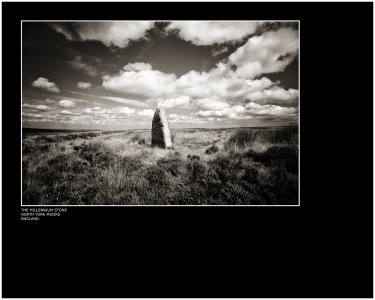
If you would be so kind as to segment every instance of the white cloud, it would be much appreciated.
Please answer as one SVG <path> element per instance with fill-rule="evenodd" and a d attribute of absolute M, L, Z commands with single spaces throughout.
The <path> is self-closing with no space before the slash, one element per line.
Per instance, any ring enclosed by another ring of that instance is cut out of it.
<path fill-rule="evenodd" d="M 212 56 L 216 57 L 217 56 L 223 54 L 229 50 L 229 48 L 227 47 L 223 47 L 216 49 L 212 49 L 211 54 L 212 52 Z"/>
<path fill-rule="evenodd" d="M 132 109 L 127 107 L 123 107 L 116 110 L 116 112 L 120 114 L 130 115 L 134 115 L 135 113 L 135 109 Z"/>
<path fill-rule="evenodd" d="M 202 98 L 197 100 L 195 103 L 197 106 L 206 110 L 219 110 L 230 107 L 231 106 L 227 103 L 218 99 L 215 97 L 209 97 L 205 98 Z"/>
<path fill-rule="evenodd" d="M 295 114 L 297 113 L 297 108 L 293 107 L 285 107 L 274 105 L 261 105 L 251 102 L 245 105 L 246 112 L 247 112 L 253 115 L 279 115 L 277 116 Z"/>
<path fill-rule="evenodd" d="M 276 31 L 270 31 L 258 36 L 254 36 L 251 38 L 242 46 L 229 56 L 228 65 L 233 64 L 237 66 L 237 70 L 234 72 L 240 77 L 250 79 L 260 74 L 278 72 L 283 71 L 286 66 L 294 59 L 297 54 L 298 48 L 298 32 L 290 28 L 282 28 Z"/>
<path fill-rule="evenodd" d="M 276 84 L 269 79 L 265 77 L 262 77 L 262 78 L 254 80 L 247 80 L 245 81 L 247 85 L 248 92 L 251 92 L 260 91 L 264 89 L 268 88 Z"/>
<path fill-rule="evenodd" d="M 185 95 L 183 95 L 181 96 L 167 99 L 159 102 L 159 107 L 167 108 L 171 108 L 185 106 L 189 105 L 190 99 L 190 97 Z"/>
<path fill-rule="evenodd" d="M 273 103 L 273 101 L 276 101 L 276 103 L 285 102 L 291 100 L 295 100 L 298 98 L 299 94 L 298 90 L 294 89 L 290 89 L 286 90 L 278 86 L 273 86 L 273 87 L 259 91 L 256 91 L 248 93 L 247 98 L 252 101 L 267 101 L 271 103 Z"/>
<path fill-rule="evenodd" d="M 45 105 L 36 105 L 35 108 L 39 110 L 49 110 L 49 107 Z"/>
<path fill-rule="evenodd" d="M 43 77 L 39 77 L 39 78 L 35 80 L 32 84 L 32 86 L 39 88 L 45 89 L 46 90 L 50 92 L 59 93 L 60 91 L 60 90 L 56 85 L 54 82 L 51 82 L 47 79 Z"/>
<path fill-rule="evenodd" d="M 83 111 L 87 114 L 92 114 L 97 116 L 104 115 L 108 113 L 108 110 L 106 109 L 102 109 L 101 107 L 95 106 L 97 107 L 89 108 L 85 108 Z"/>
<path fill-rule="evenodd" d="M 256 30 L 258 23 L 249 21 L 249 22 L 205 21 L 174 21 L 168 25 L 167 30 L 171 31 L 173 30 L 177 30 L 180 37 L 185 40 L 197 45 L 211 45 L 217 43 L 222 43 L 240 40 L 250 34 L 253 34 Z"/>
<path fill-rule="evenodd" d="M 75 102 L 71 100 L 60 100 L 58 103 L 59 106 L 62 107 L 70 108 L 75 107 Z"/>
<path fill-rule="evenodd" d="M 104 118 L 112 118 L 116 115 L 121 114 L 134 114 L 135 111 L 131 109 L 130 110 L 126 107 L 117 107 L 105 109 L 98 106 L 91 108 L 85 108 L 83 111 L 86 115 L 90 115 L 95 117 Z"/>
<path fill-rule="evenodd" d="M 195 114 L 202 117 L 226 117 L 232 119 L 236 119 L 238 115 L 237 114 L 232 107 L 229 107 L 218 110 L 199 111 Z"/>
<path fill-rule="evenodd" d="M 233 96 L 234 91 L 229 87 L 236 82 L 238 85 L 238 79 L 231 76 L 229 71 L 227 71 L 225 65 L 220 62 L 217 67 L 208 72 L 203 72 L 191 71 L 185 74 L 178 79 L 176 83 L 176 89 L 185 94 L 190 96 L 194 98 L 201 97 L 209 97 L 216 96 L 222 98 L 226 98 L 228 88 L 231 89 L 230 95 Z M 240 84 L 243 85 L 244 81 Z"/>
<path fill-rule="evenodd" d="M 66 115 L 75 116 L 79 116 L 82 114 L 78 112 L 74 112 L 67 110 L 63 110 L 59 112 L 61 113 L 59 114 Z"/>
<path fill-rule="evenodd" d="M 22 105 L 22 107 L 35 109 L 43 111 L 45 110 L 49 110 L 51 108 L 45 105 L 34 105 L 26 103 Z"/>
<path fill-rule="evenodd" d="M 85 22 L 75 23 L 75 33 L 80 40 L 88 40 L 99 41 L 109 47 L 113 46 L 122 47 L 126 47 L 131 40 L 138 40 L 144 37 L 147 30 L 151 29 L 154 25 L 154 22 L 148 21 L 127 21 L 125 22 Z M 72 40 L 76 39 L 63 23 L 59 24 L 54 23 L 52 26 L 56 31 L 63 34 L 68 40 Z"/>
<path fill-rule="evenodd" d="M 215 68 L 208 72 L 201 72 L 191 71 L 177 79 L 174 75 L 166 74 L 152 69 L 151 65 L 142 63 L 133 63 L 124 67 L 120 74 L 114 77 L 106 77 L 103 84 L 105 87 L 118 92 L 123 91 L 147 98 L 147 103 L 152 106 L 158 104 L 158 106 L 166 108 L 173 108 L 178 107 L 186 109 L 193 109 L 197 107 L 201 109 L 197 115 L 200 116 L 225 117 L 235 119 L 244 114 L 244 104 L 249 101 L 254 101 L 263 102 L 260 104 L 280 104 L 284 102 L 283 106 L 289 105 L 298 98 L 298 90 L 291 89 L 286 90 L 276 85 L 280 82 L 273 82 L 269 79 L 265 77 L 258 79 L 247 79 L 238 77 L 236 72 L 230 69 L 227 65 L 220 63 Z M 129 104 L 135 100 L 113 97 L 103 97 L 117 102 Z M 246 118 L 250 118 L 250 116 L 242 116 Z"/>
<path fill-rule="evenodd" d="M 251 119 L 256 117 L 267 116 L 287 116 L 291 117 L 296 115 L 298 109 L 294 107 L 285 107 L 274 105 L 262 105 L 254 102 L 250 102 L 244 106 L 240 105 L 233 105 L 235 106 L 214 110 L 202 110 L 197 112 L 196 115 L 200 117 L 204 117 L 209 118 L 216 117 L 234 119 Z"/>
<path fill-rule="evenodd" d="M 141 101 L 129 99 L 119 97 L 101 96 L 100 98 L 108 100 L 119 103 L 125 104 L 136 107 L 147 107 L 149 106 L 145 103 Z"/>
<path fill-rule="evenodd" d="M 90 89 L 92 86 L 93 85 L 89 82 L 78 82 L 77 85 L 79 88 L 84 89 Z"/>
<path fill-rule="evenodd" d="M 286 90 L 278 86 L 279 82 L 273 82 L 265 77 L 258 79 L 247 79 L 239 77 L 236 71 L 230 69 L 227 65 L 220 63 L 209 72 L 200 72 L 192 71 L 178 78 L 153 70 L 149 64 L 127 64 L 116 78 L 120 82 L 112 82 L 114 90 L 138 93 L 138 96 L 148 97 L 147 104 L 168 108 L 176 108 L 193 110 L 197 108 L 201 109 L 196 113 L 196 117 L 207 117 L 238 120 L 243 119 L 251 119 L 255 116 L 279 116 L 296 113 L 296 108 L 285 107 L 290 104 L 295 105 L 298 98 L 298 90 L 292 89 Z M 163 79 L 167 76 L 166 83 L 156 84 L 155 76 Z M 140 115 L 154 115 L 152 110 L 136 113 Z M 244 105 L 250 101 L 261 102 L 249 105 L 245 109 Z M 107 83 L 116 77 L 105 79 Z M 175 118 L 175 122 L 180 122 L 181 118 Z M 258 105 L 267 104 L 271 106 L 254 106 Z M 115 96 L 112 100 L 119 100 Z M 120 102 L 129 102 L 125 100 Z"/>
<path fill-rule="evenodd" d="M 90 114 L 94 112 L 93 108 L 85 108 L 84 111 L 85 113 Z"/>
<path fill-rule="evenodd" d="M 263 109 L 264 107 L 263 105 L 253 102 L 249 102 L 249 103 L 245 105 L 246 110 L 247 109 L 251 109 L 254 110 Z"/>
<path fill-rule="evenodd" d="M 179 118 L 179 115 L 177 114 L 170 114 L 168 115 L 169 119 L 175 119 Z"/>
<path fill-rule="evenodd" d="M 169 114 L 168 116 L 169 122 L 174 124 L 177 123 L 187 123 L 185 124 L 192 123 L 203 123 L 201 119 L 188 115 L 182 114 Z"/>
<path fill-rule="evenodd" d="M 22 112 L 22 116 L 36 118 L 40 118 L 43 116 L 39 114 L 28 113 Z"/>
<path fill-rule="evenodd" d="M 82 56 L 76 56 L 73 60 L 67 61 L 61 61 L 65 63 L 66 63 L 72 67 L 74 69 L 78 71 L 80 71 L 87 75 L 92 77 L 96 77 L 97 76 L 99 72 L 97 68 L 94 66 L 86 62 L 84 62 Z"/>
<path fill-rule="evenodd" d="M 285 89 L 279 86 L 280 82 L 275 82 L 265 77 L 254 79 L 254 77 L 266 73 L 282 71 L 294 58 L 298 51 L 298 35 L 296 31 L 290 28 L 282 28 L 277 31 L 266 32 L 261 36 L 254 36 L 230 56 L 228 61 L 218 63 L 216 67 L 207 72 L 191 71 L 177 78 L 175 74 L 168 74 L 153 69 L 150 64 L 141 62 L 131 63 L 123 67 L 117 75 L 103 77 L 103 88 L 137 99 L 146 99 L 146 102 L 125 98 L 100 96 L 99 97 L 131 106 L 132 101 L 140 107 L 151 107 L 158 106 L 168 108 L 179 108 L 178 112 L 195 113 L 195 118 L 231 119 L 242 119 L 261 118 L 269 116 L 291 117 L 297 115 L 298 98 L 299 94 L 297 89 Z M 134 113 L 140 116 L 153 116 L 153 110 L 145 109 Z M 178 113 L 170 115 L 172 119 L 178 121 Z"/>
<path fill-rule="evenodd" d="M 245 108 L 243 106 L 239 105 L 236 105 L 232 107 L 232 110 L 237 114 L 241 114 L 245 112 Z"/>
<path fill-rule="evenodd" d="M 71 40 L 73 40 L 73 36 L 71 32 L 68 31 L 63 25 L 64 24 L 55 23 L 53 24 L 51 24 L 51 26 L 55 31 L 64 35 L 66 39 Z"/>
<path fill-rule="evenodd" d="M 148 64 L 144 64 L 134 63 L 136 64 L 128 63 L 116 76 L 103 76 L 103 88 L 120 93 L 125 93 L 134 95 L 143 98 L 158 97 L 171 94 L 174 90 L 174 84 L 177 77 L 173 74 L 166 74 L 160 71 L 152 70 L 152 66 Z"/>
<path fill-rule="evenodd" d="M 137 115 L 145 117 L 153 117 L 154 113 L 154 110 L 150 109 L 147 109 L 143 110 L 139 112 L 137 112 Z"/>
<path fill-rule="evenodd" d="M 191 71 L 177 79 L 176 86 L 176 90 L 193 98 L 216 97 L 230 101 L 241 101 L 241 99 L 245 99 L 247 94 L 253 92 L 262 90 L 275 84 L 270 80 L 264 77 L 256 80 L 246 80 L 237 76 L 234 72 L 229 69 L 227 65 L 219 63 L 217 67 L 208 72 L 201 72 Z"/>
<path fill-rule="evenodd" d="M 124 66 L 123 70 L 126 71 L 130 72 L 132 71 L 136 72 L 141 71 L 148 71 L 152 70 L 152 65 L 145 63 L 136 62 L 134 63 L 130 63 L 125 66 Z"/>

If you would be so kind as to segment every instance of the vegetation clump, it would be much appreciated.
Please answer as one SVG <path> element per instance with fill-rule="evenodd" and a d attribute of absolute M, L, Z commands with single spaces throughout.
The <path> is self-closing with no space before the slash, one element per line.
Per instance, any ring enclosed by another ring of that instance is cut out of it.
<path fill-rule="evenodd" d="M 149 132 L 88 132 L 72 134 L 25 136 L 22 142 L 22 204 L 67 205 L 83 204 L 88 205 L 213 205 L 253 205 L 298 204 L 298 128 L 293 126 L 283 128 L 261 129 L 225 129 L 219 131 L 201 130 L 187 130 L 178 132 L 175 136 L 175 149 L 155 149 L 150 146 Z"/>
<path fill-rule="evenodd" d="M 205 154 L 209 154 L 208 155 L 215 153 L 219 151 L 219 149 L 216 145 L 212 145 L 212 146 L 207 149 L 206 148 Z"/>

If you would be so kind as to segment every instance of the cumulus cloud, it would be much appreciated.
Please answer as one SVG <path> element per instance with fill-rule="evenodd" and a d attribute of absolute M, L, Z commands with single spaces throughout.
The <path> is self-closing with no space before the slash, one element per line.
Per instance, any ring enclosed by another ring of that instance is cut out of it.
<path fill-rule="evenodd" d="M 181 95 L 181 96 L 173 98 L 170 98 L 159 102 L 158 106 L 160 107 L 167 108 L 171 108 L 185 106 L 189 105 L 190 99 L 190 97 L 186 95 Z"/>
<path fill-rule="evenodd" d="M 297 108 L 293 107 L 285 107 L 274 105 L 262 105 L 251 102 L 245 105 L 246 112 L 247 112 L 253 115 L 285 115 L 296 114 L 297 112 Z"/>
<path fill-rule="evenodd" d="M 97 107 L 89 108 L 85 108 L 83 111 L 87 114 L 93 114 L 98 115 L 106 113 L 108 111 L 105 109 L 100 108 L 102 107 L 95 106 Z"/>
<path fill-rule="evenodd" d="M 173 93 L 174 89 L 174 85 L 176 78 L 175 74 L 166 74 L 157 70 L 153 70 L 151 65 L 142 63 L 134 63 L 136 64 L 128 63 L 116 76 L 103 76 L 103 87 L 108 90 L 114 91 L 118 93 L 125 93 L 134 95 L 142 98 L 159 97 Z"/>
<path fill-rule="evenodd" d="M 254 102 L 250 102 L 244 106 L 242 105 L 235 105 L 233 106 L 215 110 L 201 110 L 196 113 L 197 116 L 210 118 L 211 117 L 216 117 L 234 119 L 251 119 L 261 117 L 273 116 L 278 116 L 291 117 L 296 116 L 297 112 L 297 108 L 293 107 L 285 107 L 274 105 L 262 105 Z"/>
<path fill-rule="evenodd" d="M 39 110 L 49 110 L 50 108 L 48 106 L 44 105 L 35 105 L 35 108 Z"/>
<path fill-rule="evenodd" d="M 123 70 L 126 71 L 130 72 L 135 71 L 133 72 L 144 71 L 148 71 L 152 70 L 152 66 L 150 64 L 146 63 L 134 62 L 136 63 L 130 63 L 125 66 L 124 66 Z"/>
<path fill-rule="evenodd" d="M 226 69 L 226 66 L 220 63 L 217 67 L 208 72 L 201 72 L 191 71 L 179 78 L 176 82 L 176 89 L 184 94 L 194 98 L 214 97 L 226 100 L 232 102 L 237 102 L 246 99 L 247 95 L 271 87 L 276 84 L 270 80 L 264 77 L 254 80 L 246 80 L 237 76 L 235 72 Z"/>
<path fill-rule="evenodd" d="M 179 118 L 179 115 L 177 114 L 169 114 L 168 117 L 170 119 L 175 119 Z"/>
<path fill-rule="evenodd" d="M 215 68 L 208 72 L 203 72 L 191 71 L 185 74 L 179 78 L 176 82 L 176 89 L 183 93 L 192 97 L 209 97 L 216 96 L 222 98 L 226 98 L 229 94 L 231 98 L 238 96 L 237 92 L 237 88 L 244 85 L 244 81 L 233 76 L 228 68 L 223 64 L 219 63 Z"/>
<path fill-rule="evenodd" d="M 147 30 L 151 29 L 154 25 L 154 22 L 148 21 L 128 21 L 124 22 L 82 22 L 74 24 L 74 33 L 72 33 L 64 23 L 55 23 L 51 25 L 57 32 L 61 33 L 69 40 L 89 40 L 101 42 L 108 47 L 113 47 L 113 46 L 122 48 L 127 46 L 131 40 L 138 40 L 144 37 Z"/>
<path fill-rule="evenodd" d="M 110 118 L 113 111 L 117 110 L 117 108 L 107 109 L 96 106 L 97 107 L 90 108 L 86 108 L 82 111 L 87 115 L 92 117 L 103 118 Z"/>
<path fill-rule="evenodd" d="M 219 98 L 213 97 L 209 97 L 205 98 L 202 98 L 198 99 L 195 103 L 198 107 L 208 110 L 219 110 L 224 109 L 230 107 L 230 105 L 224 101 L 217 99 Z"/>
<path fill-rule="evenodd" d="M 67 110 L 63 110 L 59 112 L 61 113 L 59 114 L 63 115 L 78 116 L 79 116 L 82 114 L 78 112 L 74 112 Z"/>
<path fill-rule="evenodd" d="M 169 114 L 169 119 L 170 123 L 187 123 L 185 124 L 191 123 L 189 124 L 198 123 L 204 123 L 204 121 L 199 118 L 190 116 L 191 115 L 183 115 L 173 114 Z"/>
<path fill-rule="evenodd" d="M 279 30 L 266 32 L 263 35 L 251 37 L 246 43 L 229 56 L 228 65 L 236 65 L 236 73 L 239 77 L 249 79 L 256 77 L 258 75 L 266 73 L 271 73 L 283 71 L 287 65 L 289 65 L 296 56 L 298 52 L 298 32 L 291 28 L 280 28 Z"/>
<path fill-rule="evenodd" d="M 274 86 L 270 88 L 258 91 L 251 92 L 247 94 L 247 99 L 258 102 L 264 104 L 283 104 L 281 103 L 288 104 L 297 104 L 298 101 L 299 91 L 295 89 L 290 89 L 286 90 L 278 86 Z"/>
<path fill-rule="evenodd" d="M 135 109 L 134 109 L 127 107 L 123 107 L 116 109 L 116 112 L 119 114 L 130 115 L 134 115 L 135 113 Z"/>
<path fill-rule="evenodd" d="M 28 113 L 22 112 L 22 116 L 25 117 L 37 118 L 41 118 L 43 116 L 39 114 Z"/>
<path fill-rule="evenodd" d="M 269 79 L 265 77 L 261 77 L 263 78 L 252 80 L 245 80 L 247 87 L 246 86 L 248 92 L 262 91 L 263 90 L 271 87 L 279 83 L 280 82 L 273 82 Z"/>
<path fill-rule="evenodd" d="M 75 102 L 71 100 L 60 100 L 58 103 L 59 106 L 61 107 L 70 108 L 75 107 Z"/>
<path fill-rule="evenodd" d="M 264 107 L 264 106 L 255 102 L 250 102 L 245 105 L 245 106 L 247 109 L 258 110 L 263 109 Z"/>
<path fill-rule="evenodd" d="M 154 113 L 154 110 L 150 109 L 147 109 L 143 110 L 139 112 L 137 112 L 137 115 L 145 117 L 153 117 Z"/>
<path fill-rule="evenodd" d="M 144 102 L 136 100 L 119 97 L 102 96 L 99 98 L 109 100 L 115 102 L 125 104 L 136 107 L 148 107 L 148 105 Z"/>
<path fill-rule="evenodd" d="M 153 111 L 149 109 L 148 109 L 138 112 L 134 109 L 125 106 L 121 107 L 103 108 L 96 106 L 98 107 L 92 107 L 86 108 L 82 111 L 87 115 L 96 118 L 100 118 L 101 120 L 122 119 L 130 117 L 134 117 L 138 115 L 141 116 L 147 116 L 149 115 L 149 111 Z"/>
<path fill-rule="evenodd" d="M 108 90 L 122 94 L 127 98 L 113 97 L 100 97 L 108 100 L 136 107 L 144 107 L 144 111 L 138 111 L 134 115 L 143 116 L 153 116 L 153 111 L 149 107 L 157 106 L 167 108 L 176 108 L 183 109 L 187 112 L 195 114 L 195 118 L 234 119 L 240 119 L 265 118 L 275 116 L 296 117 L 299 93 L 297 89 L 285 89 L 279 86 L 280 82 L 271 80 L 261 75 L 263 74 L 282 71 L 295 57 L 298 53 L 298 36 L 297 31 L 289 27 L 283 27 L 273 31 L 268 31 L 261 35 L 251 37 L 246 43 L 231 54 L 227 60 L 220 62 L 211 70 L 199 72 L 193 70 L 179 77 L 174 74 L 169 74 L 153 69 L 151 64 L 140 62 L 130 63 L 123 67 L 118 74 L 103 77 L 103 87 Z M 172 114 L 174 120 L 183 120 L 176 115 Z M 145 101 L 133 100 L 126 98 L 145 99 Z"/>
<path fill-rule="evenodd" d="M 237 114 L 232 107 L 229 107 L 218 110 L 213 110 L 199 111 L 195 114 L 202 117 L 226 117 L 231 119 L 235 119 L 239 116 Z"/>
<path fill-rule="evenodd" d="M 103 86 L 108 89 L 118 92 L 124 91 L 135 94 L 139 97 L 143 97 L 148 104 L 166 108 L 176 108 L 178 107 L 190 109 L 196 108 L 200 109 L 197 115 L 203 117 L 207 116 L 237 118 L 244 113 L 243 105 L 250 101 L 257 102 L 261 104 L 270 104 L 283 106 L 296 105 L 298 98 L 298 90 L 292 89 L 286 90 L 278 86 L 279 82 L 274 82 L 265 77 L 254 79 L 246 79 L 238 76 L 235 70 L 231 70 L 225 63 L 219 63 L 215 68 L 208 72 L 203 72 L 191 71 L 178 78 L 173 74 L 166 74 L 157 70 L 153 70 L 151 65 L 143 63 L 127 64 L 118 75 L 104 78 Z M 114 97 L 103 97 L 107 99 L 128 104 L 132 101 L 136 101 L 145 104 L 140 101 Z"/>
<path fill-rule="evenodd" d="M 48 110 L 51 108 L 45 105 L 35 105 L 26 103 L 22 105 L 22 107 L 35 109 L 43 111 Z"/>
<path fill-rule="evenodd" d="M 240 40 L 248 35 L 255 33 L 258 23 L 249 21 L 245 22 L 233 21 L 235 22 L 211 21 L 172 21 L 167 27 L 167 31 L 177 31 L 179 36 L 183 39 L 191 42 L 196 45 L 211 45 L 216 43 L 218 44 Z"/>
<path fill-rule="evenodd" d="M 32 84 L 32 86 L 39 88 L 44 89 L 50 92 L 57 93 L 61 92 L 60 91 L 60 90 L 56 85 L 54 82 L 51 82 L 47 79 L 43 77 L 39 77 L 39 78 L 35 80 Z"/>
<path fill-rule="evenodd" d="M 93 85 L 89 82 L 78 82 L 77 85 L 79 88 L 84 89 L 90 89 L 92 86 Z"/>

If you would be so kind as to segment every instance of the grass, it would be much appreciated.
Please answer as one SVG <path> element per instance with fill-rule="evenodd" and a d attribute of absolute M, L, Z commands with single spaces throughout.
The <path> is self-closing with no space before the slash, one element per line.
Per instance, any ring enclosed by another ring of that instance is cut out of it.
<path fill-rule="evenodd" d="M 218 130 L 202 129 L 175 130 L 173 135 L 174 147 L 168 150 L 151 147 L 150 130 L 132 130 L 121 132 L 88 132 L 32 134 L 26 135 L 22 142 L 22 204 L 67 205 L 177 205 L 201 205 L 205 204 L 230 205 L 248 204 L 253 205 L 298 204 L 298 129 L 295 125 L 283 128 L 263 129 L 222 129 Z"/>

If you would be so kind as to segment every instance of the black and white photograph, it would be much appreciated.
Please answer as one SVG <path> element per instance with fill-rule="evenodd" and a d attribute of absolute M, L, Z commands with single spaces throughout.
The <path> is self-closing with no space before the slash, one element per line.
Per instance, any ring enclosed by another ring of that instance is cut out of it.
<path fill-rule="evenodd" d="M 22 21 L 22 205 L 299 205 L 299 21 L 127 21 Z"/>
<path fill-rule="evenodd" d="M 1 100 L 2 170 L 1 223 L 2 279 L 0 293 L 3 298 L 72 298 L 251 299 L 373 298 L 374 175 L 373 2 L 235 1 L 145 1 L 15 2 L 2 2 L 2 69 Z"/>

